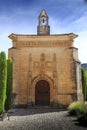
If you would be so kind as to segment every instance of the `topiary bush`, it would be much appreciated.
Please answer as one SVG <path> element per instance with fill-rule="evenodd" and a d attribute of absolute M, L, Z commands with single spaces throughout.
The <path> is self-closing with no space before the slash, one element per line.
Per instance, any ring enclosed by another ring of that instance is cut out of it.
<path fill-rule="evenodd" d="M 68 111 L 70 115 L 75 116 L 77 115 L 77 112 L 81 110 L 81 111 L 85 109 L 86 107 L 85 103 L 83 102 L 78 101 L 71 103 L 68 107 Z"/>
<path fill-rule="evenodd" d="M 0 55 L 0 114 L 4 112 L 4 108 L 6 97 L 6 89 L 7 75 L 7 67 L 6 56 L 5 52 L 1 52 Z"/>
<path fill-rule="evenodd" d="M 87 98 L 87 70 L 86 70 L 83 68 L 81 68 L 82 78 L 82 87 L 84 99 L 86 102 Z"/>
<path fill-rule="evenodd" d="M 5 109 L 7 112 L 10 108 L 11 110 L 12 100 L 12 59 L 10 57 L 7 61 L 7 83 L 6 96 Z"/>

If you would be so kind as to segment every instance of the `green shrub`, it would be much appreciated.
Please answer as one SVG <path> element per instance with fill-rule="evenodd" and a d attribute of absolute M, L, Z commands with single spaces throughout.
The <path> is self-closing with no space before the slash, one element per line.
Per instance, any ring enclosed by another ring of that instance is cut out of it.
<path fill-rule="evenodd" d="M 10 108 L 11 110 L 11 106 L 12 94 L 12 59 L 10 57 L 7 61 L 7 84 L 6 95 L 7 99 L 6 97 L 5 109 L 7 112 Z"/>
<path fill-rule="evenodd" d="M 82 88 L 83 92 L 84 100 L 87 100 L 87 70 L 86 70 L 83 68 L 81 68 L 82 78 Z"/>
<path fill-rule="evenodd" d="M 77 118 L 80 124 L 85 125 L 87 126 L 87 107 L 86 107 L 83 109 L 78 111 L 77 114 Z"/>
<path fill-rule="evenodd" d="M 5 52 L 1 52 L 0 55 L 0 113 L 4 112 L 4 108 L 6 97 L 6 88 L 7 74 L 7 69 L 6 56 Z"/>
<path fill-rule="evenodd" d="M 87 126 L 87 105 L 84 104 L 86 103 L 78 101 L 76 102 L 71 103 L 68 107 L 69 114 L 72 115 L 77 116 L 77 118 L 80 124 L 83 125 Z"/>
<path fill-rule="evenodd" d="M 72 103 L 68 106 L 68 108 L 69 114 L 75 116 L 73 115 L 77 115 L 77 112 L 81 110 L 84 110 L 86 106 L 84 102 L 77 101 Z"/>

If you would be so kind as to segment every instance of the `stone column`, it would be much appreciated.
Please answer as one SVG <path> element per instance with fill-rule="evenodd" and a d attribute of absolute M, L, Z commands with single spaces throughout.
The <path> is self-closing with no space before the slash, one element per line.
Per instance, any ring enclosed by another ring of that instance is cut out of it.
<path fill-rule="evenodd" d="M 31 87 L 32 75 L 32 56 L 33 55 L 29 54 L 29 65 L 28 78 L 28 106 L 32 106 L 32 102 L 31 91 Z"/>
<path fill-rule="evenodd" d="M 58 95 L 58 89 L 57 84 L 58 86 L 57 79 L 57 65 L 56 58 L 56 54 L 54 52 L 53 62 L 54 66 L 53 67 L 53 74 L 54 84 L 55 94 L 54 103 L 54 107 L 57 107 L 58 105 L 58 98 L 57 93 Z"/>
<path fill-rule="evenodd" d="M 76 77 L 77 91 L 77 100 L 82 101 L 83 101 L 83 95 L 82 90 L 82 86 L 81 73 L 81 63 L 79 61 L 75 61 L 76 65 Z"/>
<path fill-rule="evenodd" d="M 12 51 L 12 57 L 10 58 L 13 58 L 13 87 L 12 94 L 13 98 L 12 96 L 13 100 L 12 98 L 13 104 L 13 106 L 21 104 L 20 103 L 20 99 L 19 101 L 20 93 L 20 70 L 19 72 L 20 68 L 19 70 L 20 65 L 19 56 L 19 52 L 17 48 L 16 47 L 14 48 L 13 46 Z"/>

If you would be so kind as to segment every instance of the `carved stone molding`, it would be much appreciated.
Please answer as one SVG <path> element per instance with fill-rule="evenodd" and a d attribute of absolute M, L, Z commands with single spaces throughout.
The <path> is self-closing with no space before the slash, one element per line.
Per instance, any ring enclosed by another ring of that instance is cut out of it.
<path fill-rule="evenodd" d="M 29 57 L 29 75 L 31 78 L 32 74 L 32 56 L 30 52 Z"/>
<path fill-rule="evenodd" d="M 56 54 L 54 52 L 53 61 L 53 77 L 56 78 L 57 78 L 57 63 L 56 58 Z"/>
<path fill-rule="evenodd" d="M 22 47 L 51 47 L 64 46 L 70 46 L 68 47 L 72 46 L 72 42 L 70 41 L 44 41 L 46 42 L 42 41 L 34 42 L 36 41 L 32 42 L 34 41 L 25 41 L 27 42 L 23 41 L 19 41 L 21 42 L 15 42 L 15 45 L 13 46 Z"/>
<path fill-rule="evenodd" d="M 32 87 L 34 87 L 36 83 L 40 80 L 45 80 L 53 87 L 55 86 L 53 85 L 54 83 L 53 79 L 50 77 L 44 74 L 40 74 L 38 75 L 32 79 Z"/>
<path fill-rule="evenodd" d="M 31 95 L 33 98 L 32 97 L 34 103 L 35 101 L 35 88 L 38 81 L 43 80 L 47 81 L 50 87 L 50 102 L 53 102 L 54 100 L 54 83 L 52 79 L 50 79 L 52 78 L 44 74 L 39 74 L 41 75 L 37 75 L 37 76 L 33 78 L 32 83 L 31 91 L 32 91 Z"/>
<path fill-rule="evenodd" d="M 40 73 L 42 73 L 40 74 L 45 73 L 45 63 L 46 65 L 45 60 L 45 54 L 43 53 L 41 54 L 40 63 Z"/>

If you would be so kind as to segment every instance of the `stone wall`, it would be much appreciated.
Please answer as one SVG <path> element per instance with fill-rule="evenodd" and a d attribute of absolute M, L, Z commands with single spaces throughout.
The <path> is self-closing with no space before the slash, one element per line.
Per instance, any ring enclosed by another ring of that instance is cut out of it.
<path fill-rule="evenodd" d="M 24 35 L 26 36 L 12 34 L 12 35 L 8 36 L 13 40 L 13 48 L 9 50 L 9 57 L 13 57 L 13 92 L 18 94 L 15 100 L 15 104 L 20 105 L 29 104 L 35 104 L 35 87 L 36 83 L 40 80 L 47 80 L 50 85 L 50 104 L 54 104 L 54 106 L 67 105 L 74 101 L 75 100 L 77 100 L 77 84 L 76 73 L 75 58 L 78 60 L 78 56 L 75 57 L 74 54 L 71 48 L 73 47 L 73 39 L 77 36 L 73 34 L 64 35 L 60 35 L 40 36 L 30 36 Z"/>

